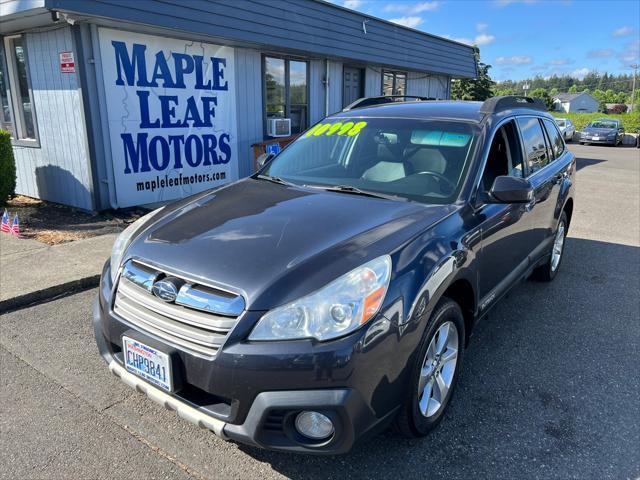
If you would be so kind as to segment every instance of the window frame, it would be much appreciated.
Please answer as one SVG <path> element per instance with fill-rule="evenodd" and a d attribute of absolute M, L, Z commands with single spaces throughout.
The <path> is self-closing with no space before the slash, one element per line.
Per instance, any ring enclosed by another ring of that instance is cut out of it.
<path fill-rule="evenodd" d="M 566 145 L 564 141 L 564 138 L 558 127 L 553 120 L 546 118 L 542 118 L 541 123 L 546 135 L 551 156 L 549 163 L 553 162 L 562 156 L 566 151 Z M 556 133 L 561 142 L 562 146 L 562 151 L 557 155 L 555 154 L 554 147 L 555 144 L 553 143 L 549 132 L 549 128 L 547 127 L 547 123 L 552 124 L 551 128 L 555 128 Z"/>
<path fill-rule="evenodd" d="M 35 107 L 31 77 L 30 73 L 28 48 L 26 44 L 26 36 L 22 34 L 2 37 L 2 44 L 0 48 L 3 48 L 7 85 L 6 85 L 9 103 L 9 109 L 14 130 L 12 140 L 12 145 L 40 148 L 40 138 L 37 117 Z M 34 138 L 24 138 L 26 134 L 26 129 L 23 109 L 16 109 L 16 105 L 20 105 L 21 101 L 18 93 L 19 83 L 17 70 L 12 43 L 16 38 L 21 38 L 23 41 L 28 94 L 31 107 L 31 113 L 33 120 L 34 134 Z"/>
<path fill-rule="evenodd" d="M 528 163 L 525 157 L 523 141 L 519 127 L 515 117 L 509 117 L 498 124 L 493 132 L 490 140 L 487 144 L 487 152 L 476 180 L 476 198 L 486 193 L 481 186 L 489 161 L 489 154 L 496 137 L 505 125 L 511 123 L 513 130 L 515 143 L 513 147 L 520 150 L 520 158 L 522 166 L 522 177 L 513 177 L 527 179 L 529 174 Z"/>
<path fill-rule="evenodd" d="M 524 179 L 529 179 L 538 174 L 538 172 L 542 171 L 550 165 L 553 161 L 549 144 L 549 140 L 546 133 L 546 130 L 542 121 L 542 117 L 534 115 L 518 115 L 513 117 L 516 121 L 520 138 L 527 175 Z M 529 159 L 527 154 L 521 125 L 517 120 L 522 118 L 535 118 L 538 122 L 539 127 L 541 128 L 545 145 L 545 149 L 547 153 L 548 159 L 547 163 L 542 167 L 535 171 L 531 171 Z"/>
<path fill-rule="evenodd" d="M 384 80 L 385 74 L 390 74 L 393 78 L 392 87 L 392 91 L 391 95 L 395 95 L 397 80 L 397 75 L 404 75 L 404 94 L 402 95 L 407 95 L 407 93 L 408 71 L 392 70 L 383 69 L 381 72 L 381 95 L 385 96 L 384 89 Z"/>
<path fill-rule="evenodd" d="M 292 133 L 293 136 L 306 131 L 310 126 L 310 59 L 298 57 L 266 53 L 262 55 L 262 68 L 261 73 L 262 77 L 263 109 L 263 137 L 265 140 L 273 138 L 268 136 L 267 131 L 267 125 L 268 121 L 267 112 L 267 95 L 266 74 L 267 58 L 283 60 L 285 62 L 284 83 L 285 88 L 284 95 L 285 116 L 283 118 L 290 118 L 291 109 L 290 86 L 290 61 L 306 63 L 306 117 L 305 115 L 306 126 L 297 133 Z"/>

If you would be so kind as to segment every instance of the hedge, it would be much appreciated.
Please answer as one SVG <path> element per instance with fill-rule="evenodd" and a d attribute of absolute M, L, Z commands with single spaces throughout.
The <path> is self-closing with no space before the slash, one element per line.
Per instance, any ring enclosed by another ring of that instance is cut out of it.
<path fill-rule="evenodd" d="M 633 112 L 624 114 L 583 113 L 569 113 L 552 111 L 551 114 L 557 118 L 566 118 L 572 121 L 575 126 L 577 131 L 582 130 L 589 122 L 602 118 L 608 118 L 620 120 L 624 128 L 626 133 L 636 133 L 640 127 L 640 109 Z"/>
<path fill-rule="evenodd" d="M 6 131 L 0 129 L 0 206 L 4 206 L 9 199 L 15 194 L 16 180 L 16 168 L 13 153 L 10 134 Z"/>

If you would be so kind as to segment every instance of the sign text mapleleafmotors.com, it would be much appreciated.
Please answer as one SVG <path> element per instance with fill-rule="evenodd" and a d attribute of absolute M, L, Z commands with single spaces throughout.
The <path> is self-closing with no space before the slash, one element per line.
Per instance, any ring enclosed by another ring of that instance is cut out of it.
<path fill-rule="evenodd" d="M 108 29 L 100 29 L 100 45 L 113 169 L 118 206 L 123 207 L 157 202 L 179 198 L 237 179 L 238 175 L 236 140 L 234 53 L 232 48 Z"/>

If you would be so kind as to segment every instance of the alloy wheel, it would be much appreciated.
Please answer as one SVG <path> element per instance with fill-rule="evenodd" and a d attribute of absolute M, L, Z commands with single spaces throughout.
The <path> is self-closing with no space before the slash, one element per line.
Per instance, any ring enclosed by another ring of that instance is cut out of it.
<path fill-rule="evenodd" d="M 438 413 L 445 403 L 446 398 L 452 384 L 457 365 L 459 342 L 458 329 L 452 321 L 447 321 L 440 326 L 430 341 L 420 373 L 418 390 L 419 408 L 423 416 L 431 417 Z"/>
<path fill-rule="evenodd" d="M 552 253 L 551 266 L 552 271 L 556 271 L 560 262 L 562 256 L 565 237 L 565 226 L 563 221 L 558 227 L 554 241 Z"/>

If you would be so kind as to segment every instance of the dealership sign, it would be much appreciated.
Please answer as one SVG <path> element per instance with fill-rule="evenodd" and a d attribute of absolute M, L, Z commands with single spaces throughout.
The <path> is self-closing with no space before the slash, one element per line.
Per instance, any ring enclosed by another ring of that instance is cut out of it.
<path fill-rule="evenodd" d="M 236 116 L 234 70 L 234 53 L 232 48 L 107 29 L 100 29 L 100 46 L 113 169 L 118 206 L 123 207 L 164 201 L 184 197 L 238 178 L 238 170 L 236 140 Z"/>

